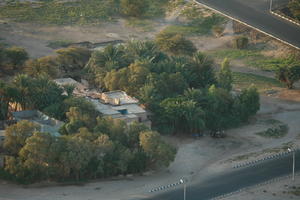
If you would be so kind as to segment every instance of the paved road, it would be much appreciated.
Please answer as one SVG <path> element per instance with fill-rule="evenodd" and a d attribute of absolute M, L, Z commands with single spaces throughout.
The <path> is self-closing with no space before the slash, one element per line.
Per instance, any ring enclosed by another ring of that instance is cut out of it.
<path fill-rule="evenodd" d="M 270 0 L 196 0 L 199 2 L 217 10 L 227 15 L 246 23 L 267 33 L 293 45 L 296 47 L 300 48 L 300 27 L 287 21 L 273 15 L 269 11 Z"/>
<path fill-rule="evenodd" d="M 292 154 L 287 155 L 278 159 L 265 161 L 258 164 L 254 166 L 250 166 L 245 168 L 236 169 L 232 169 L 228 172 L 217 174 L 213 177 L 192 186 L 188 186 L 187 191 L 187 200 L 205 200 L 209 199 L 225 194 L 236 191 L 240 189 L 260 183 L 282 176 L 290 174 L 292 171 Z M 183 200 L 183 190 L 181 186 L 175 190 L 171 190 L 163 194 L 158 195 L 147 199 L 148 200 Z M 296 172 L 300 170 L 300 151 L 296 155 Z"/>

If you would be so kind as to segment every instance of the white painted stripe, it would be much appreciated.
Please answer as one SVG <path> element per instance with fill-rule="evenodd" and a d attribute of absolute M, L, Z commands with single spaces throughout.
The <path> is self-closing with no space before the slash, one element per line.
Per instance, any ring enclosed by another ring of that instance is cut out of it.
<path fill-rule="evenodd" d="M 270 13 L 278 17 L 283 18 L 283 19 L 288 21 L 299 26 L 300 26 L 300 23 L 297 22 L 288 18 L 273 11 L 270 11 Z"/>

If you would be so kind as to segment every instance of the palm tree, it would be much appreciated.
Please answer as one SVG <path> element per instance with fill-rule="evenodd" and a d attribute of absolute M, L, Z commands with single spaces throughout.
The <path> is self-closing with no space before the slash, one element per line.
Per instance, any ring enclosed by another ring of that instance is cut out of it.
<path fill-rule="evenodd" d="M 133 40 L 129 42 L 128 43 L 125 48 L 125 51 L 128 57 L 130 57 L 131 60 L 144 59 L 150 60 L 154 63 L 156 63 L 166 58 L 167 56 L 161 52 L 155 43 L 151 41 L 137 41 Z"/>
<path fill-rule="evenodd" d="M 212 66 L 213 62 L 211 59 L 204 54 L 200 52 L 198 52 L 193 56 L 192 60 L 190 68 L 191 68 L 192 75 L 194 75 L 192 80 L 190 80 L 190 87 L 199 88 L 204 88 L 208 86 L 216 83 L 216 80 L 214 70 Z"/>
<path fill-rule="evenodd" d="M 27 61 L 24 69 L 25 73 L 29 75 L 30 76 L 37 77 L 43 75 L 47 75 L 53 78 L 56 78 L 58 73 L 58 65 L 56 62 L 54 57 L 50 56 L 46 56 L 35 60 L 31 60 Z"/>
<path fill-rule="evenodd" d="M 16 76 L 13 81 L 13 86 L 16 88 L 17 92 L 16 96 L 15 97 L 15 101 L 20 104 L 23 110 L 25 110 L 29 108 L 32 108 L 32 104 L 33 105 L 28 98 L 30 96 L 31 82 L 32 82 L 30 77 L 26 75 L 22 74 Z"/>
<path fill-rule="evenodd" d="M 204 129 L 205 125 L 204 120 L 204 112 L 201 108 L 196 105 L 196 102 L 189 100 L 190 101 L 186 101 L 182 102 L 183 106 L 183 113 L 182 113 L 186 121 L 188 127 L 187 127 L 189 132 L 194 133 Z"/>
<path fill-rule="evenodd" d="M 109 45 L 102 51 L 95 51 L 92 55 L 86 67 L 89 71 L 95 74 L 99 73 L 103 71 L 110 71 L 114 69 L 118 70 L 119 69 L 128 65 L 124 56 L 125 55 L 123 50 L 121 46 L 117 47 L 113 46 L 114 45 Z"/>

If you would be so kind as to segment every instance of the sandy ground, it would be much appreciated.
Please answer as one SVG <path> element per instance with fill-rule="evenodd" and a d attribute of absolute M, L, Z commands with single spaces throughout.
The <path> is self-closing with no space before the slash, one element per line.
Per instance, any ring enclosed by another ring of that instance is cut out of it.
<path fill-rule="evenodd" d="M 158 20 L 151 23 L 152 30 L 145 32 L 142 28 L 129 26 L 125 20 L 121 19 L 115 22 L 109 23 L 104 23 L 100 25 L 86 26 L 60 26 L 40 25 L 28 23 L 18 23 L 0 20 L 0 42 L 15 46 L 20 46 L 26 49 L 31 57 L 36 58 L 53 54 L 53 49 L 47 47 L 47 44 L 52 41 L 64 40 L 74 42 L 79 42 L 88 41 L 93 43 L 110 41 L 115 40 L 123 40 L 125 41 L 133 39 L 153 39 L 157 33 L 169 25 L 176 22 L 179 12 L 175 10 L 175 14 L 173 13 L 164 20 Z M 223 46 L 232 40 L 232 23 L 230 22 L 227 26 L 223 37 L 218 38 L 212 37 L 191 37 L 191 39 L 199 50 L 202 51 L 212 50 Z"/>
<path fill-rule="evenodd" d="M 123 177 L 118 177 L 108 180 L 102 180 L 91 182 L 81 186 L 59 186 L 39 187 L 35 186 L 25 187 L 0 181 L 0 200 L 97 200 L 126 200 L 149 195 L 148 191 L 156 186 L 164 185 L 178 181 L 182 176 L 189 179 L 190 183 L 194 183 L 218 171 L 225 170 L 237 164 L 269 155 L 274 153 L 272 149 L 288 145 L 299 145 L 300 101 L 300 90 L 290 91 L 283 89 L 271 97 L 261 96 L 261 108 L 257 115 L 252 119 L 249 125 L 227 131 L 227 137 L 223 139 L 214 139 L 208 136 L 197 139 L 193 138 L 165 138 L 178 147 L 178 153 L 175 160 L 170 167 L 153 172 L 148 172 L 140 176 L 136 175 Z M 97 26 L 87 26 L 83 27 L 71 26 L 58 27 L 52 26 L 0 22 L 0 34 L 1 42 L 24 47 L 32 57 L 39 57 L 52 54 L 53 50 L 47 47 L 48 41 L 59 40 L 70 40 L 76 42 L 88 41 L 93 42 L 102 42 L 112 40 L 146 39 L 154 37 L 155 33 L 176 20 L 176 15 L 170 17 L 149 32 L 144 32 L 138 29 L 127 26 L 125 21 L 120 20 L 114 23 L 104 24 Z M 218 38 L 210 37 L 197 37 L 191 38 L 200 51 L 214 50 L 226 46 L 232 39 L 231 21 L 227 26 L 223 37 Z M 270 124 L 262 122 L 268 119 L 276 119 L 289 126 L 289 132 L 285 137 L 278 139 L 262 138 L 254 133 L 270 128 Z M 273 190 L 260 188 L 248 189 L 244 192 L 228 198 L 243 200 L 258 199 L 274 199 Z M 263 72 L 243 67 L 239 62 L 232 70 L 237 71 L 261 74 Z M 275 193 L 286 190 L 284 181 L 277 185 Z M 270 77 L 273 74 L 262 74 Z M 260 192 L 265 190 L 269 192 Z"/>

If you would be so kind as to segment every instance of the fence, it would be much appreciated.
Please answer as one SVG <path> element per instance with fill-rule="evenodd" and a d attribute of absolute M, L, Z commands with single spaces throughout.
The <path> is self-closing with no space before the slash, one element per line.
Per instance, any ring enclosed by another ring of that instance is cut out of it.
<path fill-rule="evenodd" d="M 280 9 L 286 7 L 291 0 L 270 0 L 271 2 L 271 10 L 275 10 Z"/>

